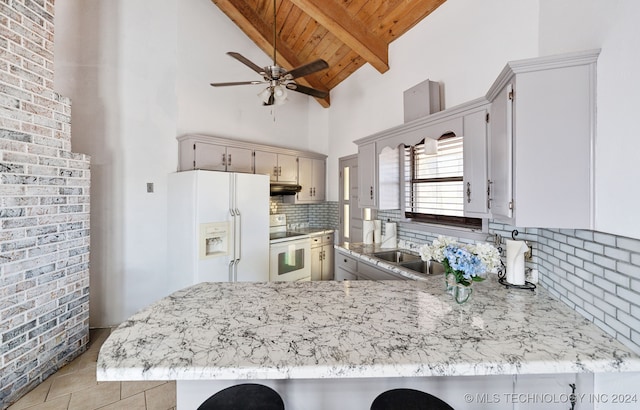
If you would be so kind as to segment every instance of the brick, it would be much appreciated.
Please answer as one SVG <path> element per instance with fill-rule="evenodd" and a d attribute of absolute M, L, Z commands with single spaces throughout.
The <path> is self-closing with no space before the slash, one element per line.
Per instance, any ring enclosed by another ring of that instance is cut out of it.
<path fill-rule="evenodd" d="M 614 247 L 616 243 L 616 237 L 613 235 L 599 232 L 595 232 L 593 233 L 594 239 L 594 241 L 600 243 Z"/>
<path fill-rule="evenodd" d="M 604 251 L 605 256 L 618 260 L 628 262 L 630 261 L 630 252 L 626 250 L 605 246 Z"/>
<path fill-rule="evenodd" d="M 617 318 L 609 316 L 610 315 L 605 315 L 605 323 L 610 327 L 613 329 L 618 333 L 625 336 L 626 337 L 630 337 L 631 333 L 631 331 L 630 327 L 623 323 L 618 320 Z"/>

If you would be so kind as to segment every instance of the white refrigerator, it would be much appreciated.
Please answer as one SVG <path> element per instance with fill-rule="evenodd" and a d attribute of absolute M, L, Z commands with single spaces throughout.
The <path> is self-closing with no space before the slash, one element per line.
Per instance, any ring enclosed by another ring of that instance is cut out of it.
<path fill-rule="evenodd" d="M 252 281 L 269 281 L 269 176 L 262 175 L 195 170 L 170 174 L 168 184 L 168 210 L 169 264 L 170 292 L 201 282 Z"/>

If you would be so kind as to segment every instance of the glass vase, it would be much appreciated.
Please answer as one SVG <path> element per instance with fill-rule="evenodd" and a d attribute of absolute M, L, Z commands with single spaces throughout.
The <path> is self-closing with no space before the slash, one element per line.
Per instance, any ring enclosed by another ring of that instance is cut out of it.
<path fill-rule="evenodd" d="M 445 272 L 444 278 L 445 280 L 445 291 L 452 296 L 455 296 L 456 291 L 455 290 L 457 285 L 455 276 L 453 273 L 449 272 Z"/>
<path fill-rule="evenodd" d="M 468 301 L 471 295 L 473 290 L 471 286 L 467 286 L 457 283 L 454 287 L 454 297 L 456 301 L 458 304 L 462 304 Z"/>

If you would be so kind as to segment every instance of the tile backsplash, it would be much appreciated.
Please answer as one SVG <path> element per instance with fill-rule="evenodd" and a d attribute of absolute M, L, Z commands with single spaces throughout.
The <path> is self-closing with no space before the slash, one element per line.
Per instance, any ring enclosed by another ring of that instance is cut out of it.
<path fill-rule="evenodd" d="M 286 215 L 288 224 L 299 225 L 306 225 L 310 227 L 338 229 L 339 224 L 338 217 L 338 202 L 330 201 L 317 204 L 294 204 L 284 203 L 281 197 L 271 197 L 270 203 L 271 213 L 282 213 Z"/>
<path fill-rule="evenodd" d="M 513 230 L 518 229 L 517 239 L 528 241 L 532 246 L 532 259 L 526 266 L 538 269 L 540 285 L 569 306 L 593 322 L 599 327 L 640 355 L 640 240 L 589 230 L 526 228 L 515 227 L 490 221 L 488 235 L 500 234 L 504 238 L 510 238 Z M 439 235 L 419 230 L 413 230 L 401 225 L 398 230 L 398 239 L 421 245 L 430 242 Z M 400 211 L 377 211 L 377 219 L 396 221 L 403 220 Z"/>

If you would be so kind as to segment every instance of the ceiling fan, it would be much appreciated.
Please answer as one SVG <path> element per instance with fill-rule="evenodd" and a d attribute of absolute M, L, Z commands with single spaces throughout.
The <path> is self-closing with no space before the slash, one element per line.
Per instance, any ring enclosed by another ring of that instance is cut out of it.
<path fill-rule="evenodd" d="M 325 69 L 329 67 L 326 61 L 319 59 L 292 69 L 288 71 L 277 64 L 276 59 L 276 0 L 274 0 L 274 9 L 273 64 L 265 67 L 260 67 L 245 57 L 238 53 L 234 52 L 227 52 L 226 54 L 236 59 L 263 77 L 263 80 L 233 82 L 211 83 L 213 87 L 244 85 L 267 84 L 266 88 L 258 94 L 263 101 L 263 105 L 278 105 L 283 104 L 286 100 L 287 90 L 291 90 L 322 99 L 328 97 L 328 92 L 297 84 L 294 80 Z"/>

